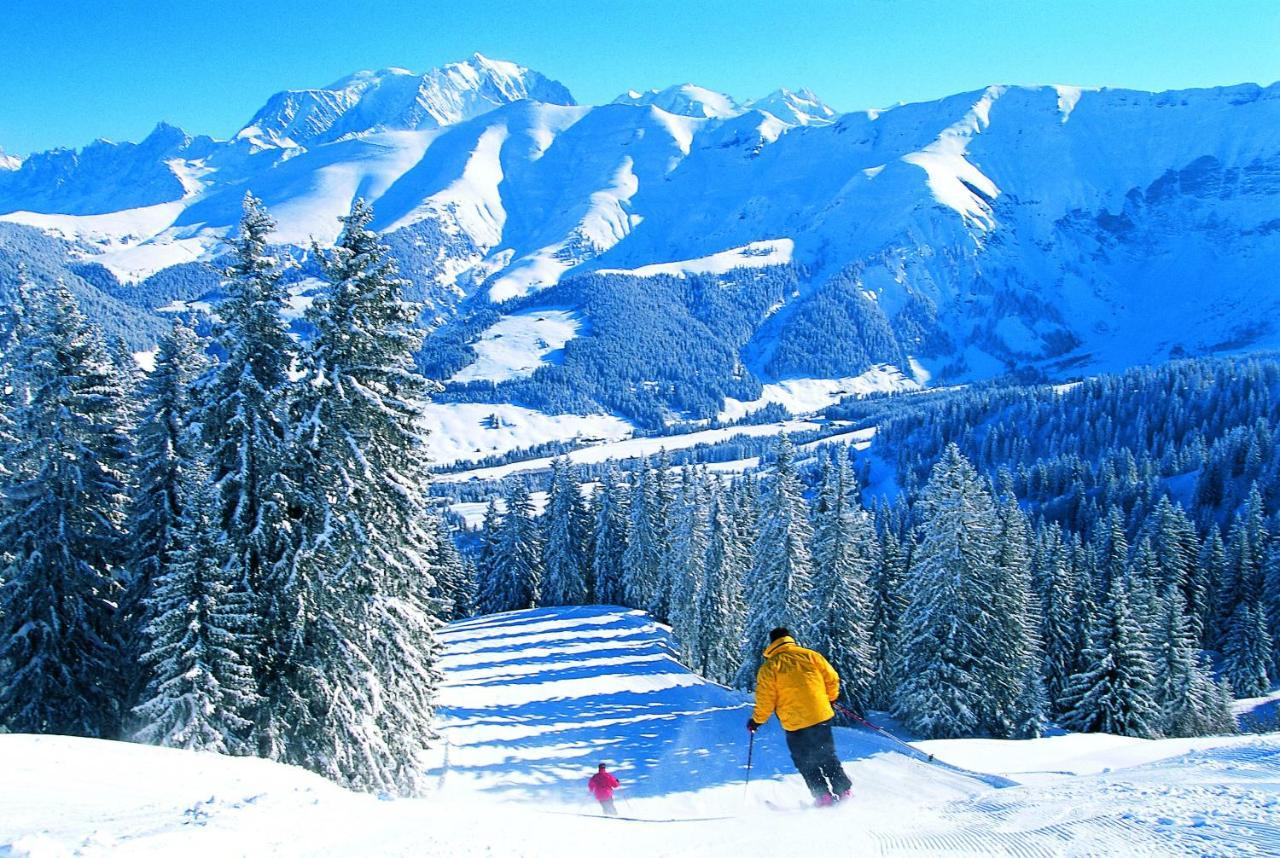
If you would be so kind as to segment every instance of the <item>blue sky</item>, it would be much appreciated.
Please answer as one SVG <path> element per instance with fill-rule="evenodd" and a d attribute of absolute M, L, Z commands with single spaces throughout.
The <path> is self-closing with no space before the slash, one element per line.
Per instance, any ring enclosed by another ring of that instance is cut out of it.
<path fill-rule="evenodd" d="M 699 0 L 535 0 L 378 3 L 287 0 L 175 2 L 171 0 L 6 0 L 0 16 L 0 148 L 15 154 L 86 143 L 97 137 L 137 141 L 162 118 L 195 133 L 229 136 L 276 90 L 323 85 L 358 69 L 398 66 L 421 70 L 478 52 L 523 63 L 565 83 L 581 103 L 604 103 L 626 89 L 694 82 L 743 98 L 762 95 L 779 86 L 808 86 L 840 111 L 935 98 L 993 83 L 1067 83 L 1161 89 L 1280 80 L 1280 3 L 1275 0 L 1129 0 L 1058 2 L 1035 0 L 857 0 L 786 2 Z"/>

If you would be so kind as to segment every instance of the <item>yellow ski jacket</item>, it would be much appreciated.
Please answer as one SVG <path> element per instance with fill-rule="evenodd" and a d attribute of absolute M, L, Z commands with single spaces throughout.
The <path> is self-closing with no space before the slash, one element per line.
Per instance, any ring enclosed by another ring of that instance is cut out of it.
<path fill-rule="evenodd" d="M 792 637 L 786 636 L 771 643 L 764 651 L 764 661 L 757 675 L 755 708 L 751 719 L 762 726 L 775 711 L 784 730 L 795 731 L 826 721 L 834 716 L 832 704 L 839 696 L 839 679 L 836 672 L 821 654 L 798 646 Z"/>

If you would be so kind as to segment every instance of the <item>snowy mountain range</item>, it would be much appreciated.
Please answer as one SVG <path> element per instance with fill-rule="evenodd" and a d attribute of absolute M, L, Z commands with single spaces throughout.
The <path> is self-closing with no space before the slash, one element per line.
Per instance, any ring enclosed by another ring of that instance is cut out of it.
<path fill-rule="evenodd" d="M 835 398 L 871 376 L 897 388 L 1026 372 L 1058 377 L 1184 355 L 1280 346 L 1275 270 L 1280 270 L 1280 84 L 1152 93 L 1125 90 L 995 86 L 930 102 L 839 115 L 807 89 L 742 102 L 691 84 L 624 95 L 604 106 L 579 106 L 565 87 L 530 69 L 477 56 L 422 75 L 399 69 L 357 73 L 324 88 L 277 93 L 230 140 L 214 140 L 162 124 L 140 143 L 105 142 L 0 160 L 0 219 L 55 236 L 69 272 L 141 316 L 185 308 L 216 289 L 209 268 L 238 219 L 241 196 L 252 189 L 279 220 L 278 238 L 304 265 L 310 241 L 331 242 L 354 197 L 366 197 L 442 334 L 424 364 L 452 384 L 451 397 L 564 411 L 610 411 L 642 424 L 740 414 L 815 384 Z M 513 333 L 528 344 L 495 365 L 489 343 Z M 0 253 L 32 245 L 30 231 L 0 231 Z M 551 341 L 534 330 L 546 311 L 558 312 Z"/>

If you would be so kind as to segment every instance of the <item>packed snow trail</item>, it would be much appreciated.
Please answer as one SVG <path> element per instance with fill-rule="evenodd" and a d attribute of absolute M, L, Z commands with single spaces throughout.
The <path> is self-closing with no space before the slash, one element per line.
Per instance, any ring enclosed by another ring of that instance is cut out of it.
<path fill-rule="evenodd" d="M 624 783 L 624 795 L 647 798 L 743 782 L 746 773 L 748 696 L 702 680 L 678 662 L 666 629 L 641 612 L 595 606 L 536 610 L 490 616 L 454 624 L 444 633 L 446 684 L 440 696 L 441 728 L 448 745 L 448 765 L 437 772 L 446 779 L 457 778 L 480 789 L 536 800 L 577 801 L 583 793 L 585 780 L 603 760 Z M 757 735 L 752 780 L 763 781 L 794 772 L 777 720 L 771 720 Z M 860 731 L 837 731 L 841 759 L 854 761 L 896 750 L 891 740 Z M 962 781 L 975 780 L 984 785 L 1008 785 L 1005 779 L 956 770 Z"/>
<path fill-rule="evenodd" d="M 263 761 L 81 739 L 0 734 L 6 776 L 0 783 L 0 856 L 366 856 L 599 856 L 708 856 L 716 858 L 802 854 L 877 856 L 990 855 L 1280 855 L 1280 736 L 1146 742 L 1105 736 L 1061 736 L 1028 742 L 973 740 L 922 743 L 928 752 L 956 766 L 982 765 L 1024 782 L 1010 787 L 1008 779 L 931 766 L 866 731 L 837 730 L 837 744 L 855 785 L 853 801 L 830 810 L 803 810 L 807 793 L 791 766 L 775 721 L 758 732 L 751 784 L 744 792 L 747 696 L 694 678 L 674 660 L 666 631 L 638 612 L 592 607 L 521 612 L 460 622 L 444 630 L 446 679 L 434 770 L 438 787 L 423 800 L 387 800 L 349 793 L 308 772 Z M 603 759 L 622 781 L 618 819 L 602 819 L 585 781 Z M 1020 774 L 1047 770 L 1082 773 L 1078 775 Z"/>
<path fill-rule="evenodd" d="M 730 814 L 759 816 L 768 803 L 787 810 L 806 798 L 775 719 L 758 733 L 750 787 L 744 789 L 749 696 L 697 679 L 677 662 L 666 630 L 641 612 L 593 606 L 518 612 L 456 623 L 444 633 L 446 686 L 441 694 L 442 730 L 449 743 L 450 762 L 446 776 L 511 799 L 570 803 L 580 800 L 585 780 L 599 761 L 607 761 L 635 802 L 627 815 L 657 820 Z M 1260 819 L 1239 819 L 1205 836 L 1206 819 L 1195 813 L 1203 790 L 1180 783 L 1163 783 L 1159 790 L 1134 785 L 1132 778 L 1160 782 L 1167 764 L 1159 762 L 1086 781 L 1017 788 L 1006 776 L 973 773 L 948 762 L 945 742 L 914 752 L 870 731 L 837 729 L 837 749 L 854 780 L 856 801 L 834 818 L 867 838 L 863 849 L 880 854 L 944 853 L 1049 855 L 1066 853 L 1201 854 L 1201 841 L 1228 840 L 1235 855 L 1280 848 L 1275 806 L 1267 804 Z M 1273 790 L 1280 767 L 1280 748 L 1236 744 L 1190 756 L 1176 769 L 1208 770 L 1223 785 L 1248 768 Z M 907 820 L 893 818 L 914 795 L 920 799 Z M 472 709 L 478 695 L 503 709 Z M 1088 801 L 1092 794 L 1106 795 L 1107 801 Z M 999 742 L 1016 750 L 1027 743 Z"/>

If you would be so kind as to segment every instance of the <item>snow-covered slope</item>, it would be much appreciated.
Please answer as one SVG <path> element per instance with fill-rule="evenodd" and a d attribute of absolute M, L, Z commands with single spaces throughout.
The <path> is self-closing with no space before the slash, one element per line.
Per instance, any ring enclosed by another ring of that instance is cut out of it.
<path fill-rule="evenodd" d="M 666 274 L 711 276 L 740 291 L 778 271 L 790 284 L 765 311 L 732 302 L 701 311 L 725 316 L 741 366 L 715 369 L 693 356 L 680 379 L 657 379 L 663 409 L 680 412 L 674 388 L 728 372 L 752 389 L 787 381 L 851 379 L 882 363 L 894 366 L 909 382 L 973 380 L 1027 367 L 1057 377 L 1189 354 L 1280 347 L 1280 300 L 1272 274 L 1280 265 L 1280 84 L 1154 93 L 1106 89 L 995 86 L 934 101 L 838 115 L 807 90 L 785 91 L 743 102 L 691 84 L 625 95 L 610 105 L 577 107 L 565 87 L 526 68 L 478 56 L 421 75 L 398 69 L 359 73 L 327 87 L 275 95 L 233 140 L 217 142 L 162 125 L 141 144 L 98 142 L 83 149 L 33 154 L 0 170 L 0 216 L 71 238 L 76 253 L 131 283 L 176 263 L 213 258 L 236 223 L 246 188 L 263 198 L 279 222 L 278 240 L 301 248 L 331 239 L 356 195 L 370 199 L 408 274 L 444 320 L 455 307 L 469 338 L 484 341 L 468 319 L 489 302 L 547 301 L 593 329 L 566 348 L 567 360 L 585 340 L 610 336 L 584 308 L 599 295 L 553 296 L 547 291 L 597 273 L 590 288 L 608 294 L 619 271 L 656 281 L 651 294 L 696 303 L 698 286 L 657 283 Z M 611 375 L 619 350 L 605 345 L 565 374 Z M 725 383 L 699 415 L 709 418 L 745 396 Z M 448 379 L 481 357 L 449 361 Z M 609 408 L 598 400 L 578 411 Z"/>
<path fill-rule="evenodd" d="M 837 730 L 837 745 L 856 786 L 852 803 L 831 811 L 802 810 L 805 794 L 774 721 L 756 737 L 751 783 L 745 785 L 747 697 L 693 677 L 673 660 L 666 631 L 636 612 L 594 607 L 540 610 L 477 618 L 449 626 L 434 792 L 423 800 L 387 800 L 347 793 L 307 772 L 260 761 L 64 737 L 0 736 L 6 776 L 0 784 L 0 854 L 16 856 L 463 856 L 640 856 L 849 855 L 1264 855 L 1280 849 L 1280 744 L 1272 737 L 1162 742 L 1069 736 L 1029 743 L 947 742 L 928 746 L 939 758 L 1017 773 L 1036 769 L 1079 770 L 1081 775 L 1039 772 L 1032 787 L 936 763 L 865 731 Z M 622 779 L 619 806 L 626 819 L 602 819 L 585 792 L 585 781 L 602 760 Z"/>

